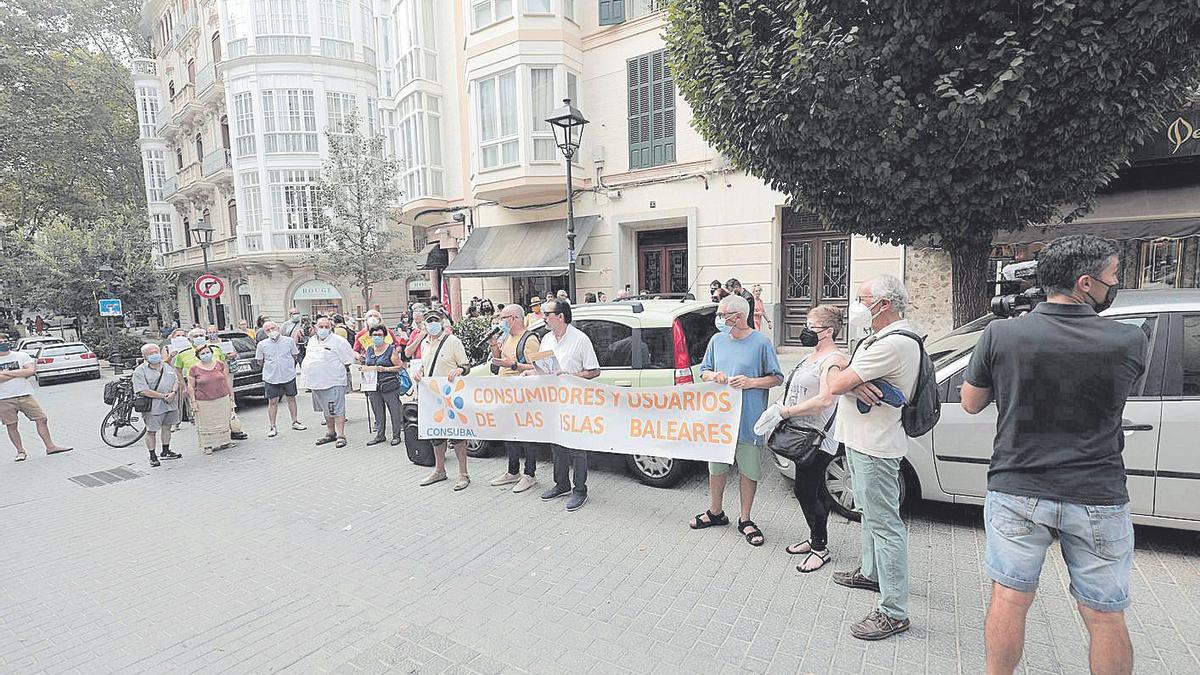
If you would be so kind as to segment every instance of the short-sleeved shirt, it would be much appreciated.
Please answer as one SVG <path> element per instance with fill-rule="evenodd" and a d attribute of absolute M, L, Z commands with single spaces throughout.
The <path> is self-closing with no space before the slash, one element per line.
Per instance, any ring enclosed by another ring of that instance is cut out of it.
<path fill-rule="evenodd" d="M 907 319 L 892 323 L 861 342 L 852 357 L 848 367 L 864 381 L 883 380 L 900 390 L 907 400 L 912 400 L 920 370 L 920 344 L 906 335 L 888 335 L 897 330 L 913 331 Z M 857 409 L 857 399 L 851 392 L 840 397 L 839 408 L 843 413 L 837 415 L 834 425 L 834 436 L 846 446 L 866 455 L 882 458 L 901 458 L 907 453 L 908 439 L 901 422 L 902 409 L 886 404 L 874 406 L 865 414 Z"/>
<path fill-rule="evenodd" d="M 373 347 L 373 342 L 372 337 L 369 333 L 370 328 L 365 328 L 358 331 L 353 342 L 353 347 L 356 352 L 365 353 Z M 384 345 L 400 344 L 403 347 L 408 341 L 401 342 L 399 338 L 391 329 L 387 329 L 384 339 Z"/>
<path fill-rule="evenodd" d="M 425 337 L 420 346 L 421 353 L 428 356 L 422 362 L 421 368 L 424 375 L 435 377 L 443 377 L 452 371 L 458 370 L 460 375 L 462 367 L 470 367 L 471 363 L 460 338 L 446 333 L 439 350 L 439 344 L 433 341 L 432 337 Z"/>
<path fill-rule="evenodd" d="M 568 323 L 566 330 L 561 338 L 556 337 L 553 332 L 546 333 L 541 340 L 540 349 L 544 351 L 553 351 L 562 371 L 571 374 L 589 370 L 596 370 L 600 367 L 594 347 L 589 337 L 581 331 Z"/>
<path fill-rule="evenodd" d="M 540 343 L 537 335 L 527 331 L 519 335 L 509 335 L 502 344 L 500 349 L 502 358 L 517 360 L 517 349 L 521 340 L 525 339 L 522 362 L 529 364 L 533 363 L 533 355 L 540 351 Z M 519 371 L 515 368 L 499 367 L 498 374 L 505 377 L 518 375 Z"/>
<path fill-rule="evenodd" d="M 975 387 L 990 388 L 999 411 L 988 478 L 988 490 L 1088 505 L 1117 505 L 1129 502 L 1123 458 L 1124 437 L 1121 431 L 1123 408 L 1146 368 L 1147 338 L 1141 329 L 1098 316 L 1089 305 L 1042 302 L 1027 316 L 989 323 L 975 348 L 964 379 Z"/>
<path fill-rule="evenodd" d="M 200 362 L 199 358 L 196 356 L 195 347 L 189 347 L 175 355 L 172 361 L 172 365 L 187 378 L 191 367 Z M 223 362 L 227 360 L 226 356 L 222 350 L 214 344 L 211 348 L 215 360 Z"/>
<path fill-rule="evenodd" d="M 748 336 L 738 339 L 727 333 L 716 333 L 710 338 L 701 366 L 701 372 L 723 372 L 729 377 L 737 376 L 756 377 L 776 376 L 782 380 L 783 376 L 776 352 L 769 338 L 759 331 L 752 331 Z M 765 389 L 743 389 L 738 443 L 761 445 L 764 439 L 753 431 L 753 427 L 767 407 L 769 390 Z"/>
<path fill-rule="evenodd" d="M 295 358 L 299 353 L 298 347 L 292 338 L 281 334 L 278 339 L 268 338 L 258 343 L 256 348 L 255 359 L 263 362 L 262 378 L 264 382 L 271 384 L 287 384 L 296 378 L 296 363 Z"/>
<path fill-rule="evenodd" d="M 322 341 L 318 336 L 311 337 L 308 341 L 301 369 L 305 387 L 315 390 L 327 389 L 348 384 L 347 373 L 345 366 L 355 362 L 356 355 L 349 343 L 339 335 L 332 333 Z"/>
<path fill-rule="evenodd" d="M 0 399 L 5 399 L 28 395 L 32 395 L 33 390 L 28 378 L 11 378 L 0 382 Z M 8 371 L 21 370 L 35 364 L 35 360 L 24 352 L 18 351 L 11 351 L 7 354 L 0 357 L 0 370 Z"/>
<path fill-rule="evenodd" d="M 161 365 L 159 369 L 150 368 L 149 364 L 143 363 L 133 370 L 132 383 L 135 394 L 150 390 L 163 394 L 167 394 L 175 388 L 178 378 L 174 370 L 165 364 Z M 178 396 L 169 402 L 159 398 L 152 398 L 151 414 L 161 414 L 178 410 Z"/>
<path fill-rule="evenodd" d="M 418 336 L 422 331 L 418 328 L 413 328 L 408 337 L 405 345 L 411 345 L 416 343 L 416 347 L 412 355 L 412 359 L 422 359 L 422 349 L 423 341 L 418 341 Z"/>
<path fill-rule="evenodd" d="M 223 362 L 217 361 L 212 369 L 207 369 L 196 365 L 192 366 L 188 372 L 188 377 L 194 380 L 193 385 L 195 392 L 196 399 L 204 401 L 218 400 L 230 394 L 228 379 L 228 366 Z"/>

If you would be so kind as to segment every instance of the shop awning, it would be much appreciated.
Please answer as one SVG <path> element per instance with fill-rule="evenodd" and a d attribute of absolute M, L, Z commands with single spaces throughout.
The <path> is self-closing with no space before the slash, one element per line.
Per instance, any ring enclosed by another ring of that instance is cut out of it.
<path fill-rule="evenodd" d="M 444 271 L 444 275 L 466 277 L 498 277 L 553 276 L 564 274 L 568 271 L 566 231 L 566 220 L 554 220 L 531 223 L 475 228 L 455 258 Z M 576 254 L 582 250 L 600 216 L 575 217 L 576 238 L 575 243 Z"/>
<path fill-rule="evenodd" d="M 439 242 L 433 242 L 424 247 L 416 256 L 417 270 L 442 269 L 448 265 L 448 252 L 440 248 Z"/>
<path fill-rule="evenodd" d="M 1047 242 L 1061 236 L 1076 234 L 1090 234 L 1116 240 L 1140 239 L 1145 240 L 1167 237 L 1178 238 L 1200 234 L 1200 190 L 1188 185 L 1153 189 L 1126 190 L 1098 195 L 1094 209 L 1083 218 L 1066 225 L 1034 226 L 1021 231 L 996 233 L 992 241 L 997 244 L 1013 244 Z"/>

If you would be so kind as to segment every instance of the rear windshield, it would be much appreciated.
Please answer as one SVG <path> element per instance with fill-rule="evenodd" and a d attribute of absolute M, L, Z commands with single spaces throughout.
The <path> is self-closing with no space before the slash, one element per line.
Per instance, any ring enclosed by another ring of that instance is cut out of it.
<path fill-rule="evenodd" d="M 40 351 L 41 356 L 60 356 L 82 354 L 91 351 L 86 345 L 66 345 L 64 346 L 47 346 Z"/>
<path fill-rule="evenodd" d="M 234 346 L 235 351 L 240 354 L 243 353 L 254 353 L 256 350 L 256 343 L 247 336 L 238 336 L 240 337 L 228 338 L 221 338 L 222 341 L 230 341 Z"/>
<path fill-rule="evenodd" d="M 48 339 L 44 340 L 35 340 L 24 342 L 24 348 L 38 348 L 47 345 L 60 344 L 64 341 L 60 339 Z"/>
<path fill-rule="evenodd" d="M 687 344 L 689 365 L 694 366 L 702 362 L 709 340 L 716 331 L 714 320 L 716 307 L 708 307 L 682 315 L 676 319 L 682 327 Z M 649 363 L 642 367 L 654 369 L 673 369 L 675 365 L 673 328 L 642 328 L 642 339 L 649 351 Z"/>
<path fill-rule="evenodd" d="M 926 349 L 937 369 L 941 368 L 972 352 L 987 325 L 998 318 L 994 315 L 990 314 L 979 318 L 927 344 Z"/>

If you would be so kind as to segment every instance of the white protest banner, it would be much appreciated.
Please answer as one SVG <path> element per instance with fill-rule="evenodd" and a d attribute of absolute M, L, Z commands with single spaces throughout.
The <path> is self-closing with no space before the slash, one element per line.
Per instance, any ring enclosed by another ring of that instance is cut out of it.
<path fill-rule="evenodd" d="M 572 448 L 626 454 L 641 454 L 702 461 L 732 463 L 738 434 L 741 409 L 741 393 L 725 385 L 713 383 L 630 389 L 569 376 L 501 377 L 424 378 L 418 387 L 418 436 L 424 438 L 507 440 L 553 443 Z"/>

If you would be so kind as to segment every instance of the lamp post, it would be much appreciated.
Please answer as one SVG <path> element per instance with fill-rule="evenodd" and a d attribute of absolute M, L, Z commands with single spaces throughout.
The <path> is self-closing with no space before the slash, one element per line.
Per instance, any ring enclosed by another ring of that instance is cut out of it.
<path fill-rule="evenodd" d="M 202 250 L 204 271 L 206 274 L 210 272 L 209 255 L 209 249 L 211 245 L 214 229 L 212 225 L 203 219 L 199 219 L 191 228 L 194 238 L 199 244 Z M 208 298 L 206 302 L 207 316 L 206 325 L 216 325 L 216 314 L 214 302 L 213 298 Z"/>
<path fill-rule="evenodd" d="M 572 164 L 573 156 L 579 149 L 584 128 L 588 121 L 579 110 L 571 105 L 571 99 L 567 98 L 563 100 L 563 106 L 555 110 L 545 121 L 552 126 L 558 147 L 565 157 L 566 165 L 567 197 L 567 234 L 569 287 L 568 291 L 570 302 L 575 304 L 576 296 L 576 271 L 575 228 L 573 206 L 573 191 Z"/>

